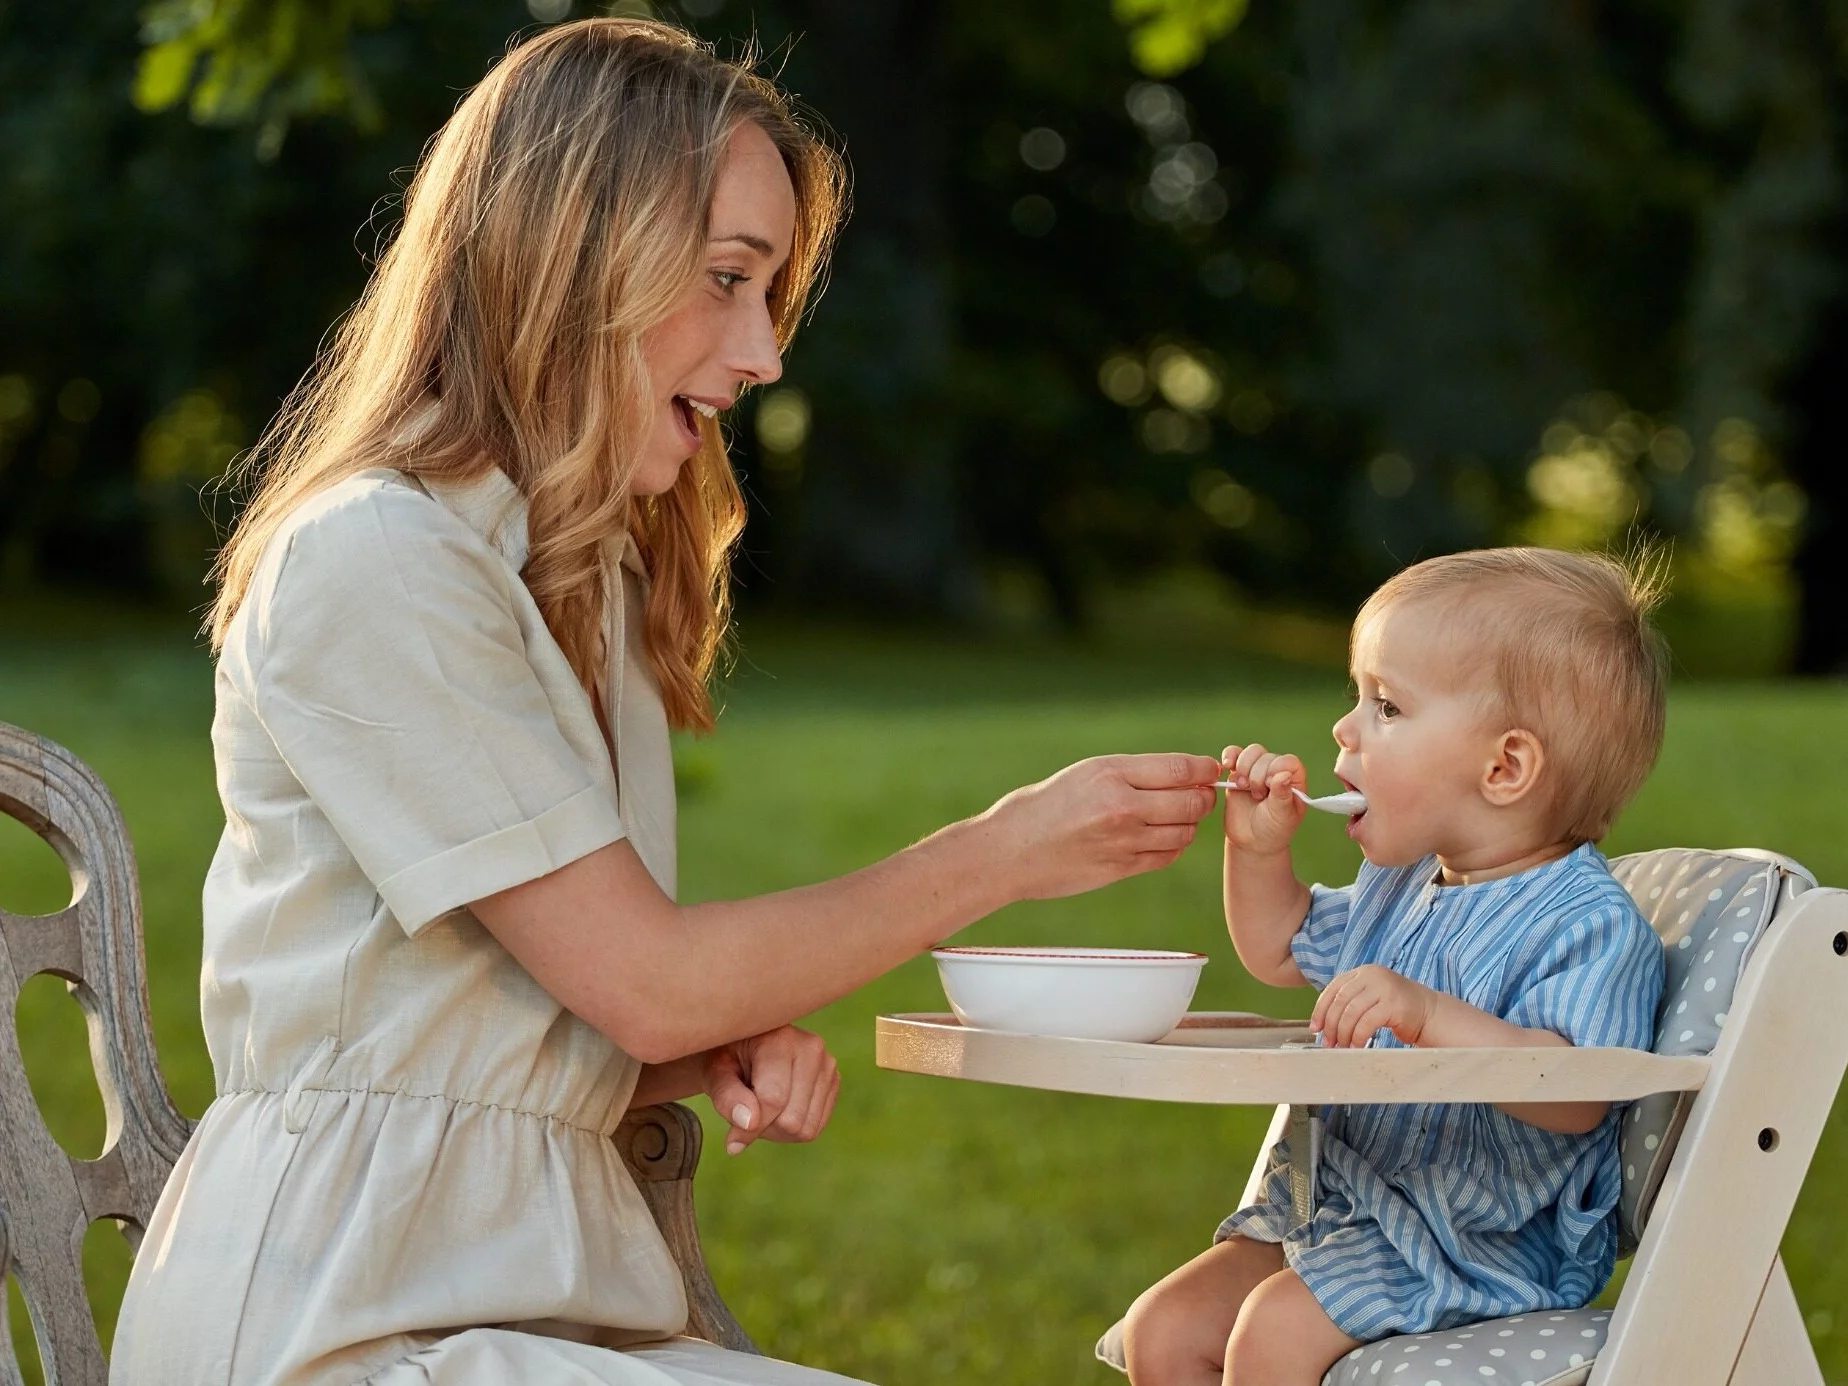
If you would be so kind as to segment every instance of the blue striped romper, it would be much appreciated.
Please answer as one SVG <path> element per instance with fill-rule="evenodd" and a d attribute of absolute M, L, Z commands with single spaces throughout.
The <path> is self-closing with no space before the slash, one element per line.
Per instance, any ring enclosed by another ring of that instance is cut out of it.
<path fill-rule="evenodd" d="M 1536 1310 L 1580 1307 L 1600 1292 L 1615 1268 L 1619 1103 L 1590 1134 L 1549 1133 L 1483 1104 L 1325 1106 L 1315 1214 L 1291 1232 L 1289 1168 L 1277 1147 L 1258 1202 L 1228 1216 L 1217 1234 L 1282 1244 L 1287 1261 L 1340 1330 L 1361 1341 Z M 1391 870 L 1365 864 L 1351 888 L 1313 887 L 1309 915 L 1292 941 L 1292 956 L 1307 981 L 1319 988 L 1357 965 L 1379 964 L 1520 1026 L 1552 1030 L 1580 1046 L 1651 1047 L 1664 975 L 1661 943 L 1593 845 L 1585 844 L 1555 862 L 1506 878 L 1459 886 L 1438 885 L 1436 858 Z M 1401 1046 L 1391 1031 L 1380 1031 L 1374 1046 Z"/>

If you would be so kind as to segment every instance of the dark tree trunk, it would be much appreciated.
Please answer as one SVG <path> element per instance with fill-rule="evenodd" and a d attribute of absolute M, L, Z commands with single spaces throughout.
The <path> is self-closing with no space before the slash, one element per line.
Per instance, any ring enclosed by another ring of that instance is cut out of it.
<path fill-rule="evenodd" d="M 1792 671 L 1802 675 L 1848 675 L 1848 577 L 1842 562 L 1848 551 L 1848 294 L 1838 295 L 1822 314 L 1811 350 L 1790 383 L 1786 403 L 1793 415 L 1787 461 L 1792 478 L 1806 493 L 1808 505 L 1802 539 L 1793 565 L 1799 588 L 1799 625 Z"/>
<path fill-rule="evenodd" d="M 956 608 L 964 562 L 956 528 L 953 425 L 946 398 L 951 343 L 943 12 L 939 0 L 814 0 L 793 8 L 807 23 L 786 75 L 843 138 L 854 175 L 854 208 L 815 327 L 796 347 L 790 377 L 812 395 L 812 427 L 788 586 L 807 603 L 931 615 Z"/>

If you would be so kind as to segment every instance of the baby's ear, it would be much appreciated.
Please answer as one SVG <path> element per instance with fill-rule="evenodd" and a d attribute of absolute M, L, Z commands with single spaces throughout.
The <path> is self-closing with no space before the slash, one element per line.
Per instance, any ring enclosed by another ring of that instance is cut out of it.
<path fill-rule="evenodd" d="M 1532 792 L 1545 768 L 1545 751 L 1538 737 L 1524 728 L 1515 728 L 1502 733 L 1483 776 L 1481 787 L 1485 798 L 1494 806 L 1503 807 L 1513 805 Z"/>

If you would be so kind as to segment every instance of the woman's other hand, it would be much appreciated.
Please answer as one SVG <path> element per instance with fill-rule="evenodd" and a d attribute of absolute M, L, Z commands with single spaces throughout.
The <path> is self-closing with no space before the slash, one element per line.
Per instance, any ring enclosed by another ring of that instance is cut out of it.
<path fill-rule="evenodd" d="M 710 1050 L 704 1064 L 704 1088 L 716 1111 L 732 1125 L 726 1139 L 727 1153 L 736 1155 L 758 1138 L 782 1142 L 805 1142 L 813 1139 L 828 1125 L 841 1086 L 838 1068 L 819 1036 L 788 1025 Z"/>
<path fill-rule="evenodd" d="M 1224 821 L 1227 843 L 1236 851 L 1268 856 L 1287 849 L 1306 813 L 1306 808 L 1291 792 L 1292 788 L 1307 788 L 1306 771 L 1295 755 L 1273 753 L 1256 743 L 1244 746 L 1226 746 L 1223 756 L 1224 777 L 1234 783 L 1226 795 Z"/>
<path fill-rule="evenodd" d="M 982 816 L 1015 886 L 1014 898 L 1053 898 L 1081 893 L 1129 876 L 1169 866 L 1193 841 L 1200 821 L 1213 809 L 1219 764 L 1209 757 L 1175 754 L 1107 755 L 1079 762 L 1042 781 L 1008 794 Z"/>

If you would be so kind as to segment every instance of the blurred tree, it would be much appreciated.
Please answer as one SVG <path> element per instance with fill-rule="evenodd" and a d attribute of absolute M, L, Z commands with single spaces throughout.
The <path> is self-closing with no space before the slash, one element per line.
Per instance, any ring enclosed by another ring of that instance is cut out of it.
<path fill-rule="evenodd" d="M 1560 7 L 1523 0 L 1304 0 L 1246 10 L 1243 0 L 1044 0 L 1019 8 L 971 1 L 682 0 L 681 16 L 726 49 L 758 38 L 787 83 L 828 116 L 857 168 L 856 210 L 831 289 L 777 387 L 743 410 L 736 454 L 754 503 L 748 555 L 779 598 L 923 613 L 969 612 L 1006 587 L 1078 624 L 1099 584 L 1176 563 L 1212 565 L 1258 596 L 1345 603 L 1399 561 L 1513 534 L 1613 543 L 1636 528 L 1682 534 L 1709 588 L 1798 579 L 1806 670 L 1842 667 L 1844 605 L 1825 569 L 1845 523 L 1836 365 L 1848 354 L 1840 158 L 1845 0 L 1617 0 Z M 175 531 L 187 489 L 250 436 L 358 289 L 364 263 L 336 252 L 465 88 L 519 29 L 589 11 L 578 0 L 154 0 L 138 42 L 127 0 L 77 0 L 73 7 L 0 7 L 0 129 L 24 155 L 1 171 L 0 550 L 9 568 L 145 582 L 198 545 Z"/>
<path fill-rule="evenodd" d="M 0 140 L 9 151 L 0 176 L 0 572 L 12 578 L 95 584 L 146 592 L 167 582 L 197 600 L 211 533 L 197 491 L 253 433 L 308 362 L 318 338 L 351 301 L 363 267 L 347 248 L 396 168 L 415 156 L 421 123 L 439 120 L 457 87 L 479 75 L 505 24 L 475 30 L 457 13 L 393 49 L 374 48 L 367 60 L 386 76 L 413 62 L 429 76 L 401 129 L 363 140 L 332 124 L 303 129 L 284 160 L 265 163 L 251 139 L 200 128 L 179 111 L 149 119 L 130 101 L 141 45 L 134 5 L 117 0 L 76 0 L 59 6 L 0 6 Z"/>
<path fill-rule="evenodd" d="M 1674 91 L 1704 140 L 1718 188 L 1703 206 L 1701 253 L 1690 286 L 1687 399 L 1692 433 L 1701 446 L 1701 489 L 1675 497 L 1684 505 L 1714 502 L 1741 459 L 1728 456 L 1729 420 L 1745 420 L 1761 433 L 1801 491 L 1807 513 L 1793 562 L 1800 610 L 1794 667 L 1803 674 L 1848 673 L 1848 607 L 1839 573 L 1839 556 L 1848 539 L 1848 410 L 1842 390 L 1848 367 L 1848 276 L 1844 276 L 1848 195 L 1848 5 L 1835 0 L 1699 0 L 1690 5 L 1673 70 Z"/>

